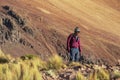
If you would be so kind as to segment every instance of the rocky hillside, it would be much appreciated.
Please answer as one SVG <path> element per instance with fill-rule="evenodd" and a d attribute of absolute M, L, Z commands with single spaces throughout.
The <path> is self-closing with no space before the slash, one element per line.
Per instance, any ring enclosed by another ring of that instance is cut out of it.
<path fill-rule="evenodd" d="M 75 26 L 79 26 L 81 29 L 80 38 L 81 36 L 81 42 L 82 52 L 85 57 L 90 61 L 92 61 L 97 62 L 95 61 L 108 62 L 112 64 L 113 64 L 119 59 L 120 55 L 119 50 L 120 52 L 120 31 L 119 27 L 120 23 L 119 17 L 120 18 L 119 6 L 119 2 L 116 1 L 118 0 L 109 0 L 100 0 L 102 1 L 94 0 L 90 1 L 78 0 L 69 1 L 67 0 L 63 1 L 51 0 L 1 0 L 0 3 L 0 43 L 1 49 L 5 52 L 3 53 L 7 53 L 11 54 L 16 57 L 19 56 L 26 54 L 38 54 L 42 59 L 46 59 L 49 55 L 56 54 L 56 53 L 61 55 L 65 57 L 66 55 L 66 41 L 67 37 L 73 30 Z"/>
<path fill-rule="evenodd" d="M 1 5 L 0 20 L 0 29 L 1 33 L 0 35 L 1 43 L 0 41 L 1 48 L 6 52 L 4 53 L 9 53 L 13 55 L 14 56 L 20 56 L 24 54 L 37 54 L 41 56 L 43 58 L 45 58 L 45 56 L 48 56 L 52 54 L 56 53 L 56 50 L 60 52 L 58 53 L 64 53 L 65 51 L 65 47 L 60 39 L 60 36 L 62 39 L 62 35 L 61 34 L 56 32 L 56 30 L 52 29 L 48 30 L 46 25 L 47 25 L 46 21 L 43 21 L 45 20 L 41 18 L 43 17 L 34 17 L 27 15 L 30 14 L 26 11 L 25 13 L 24 10 L 15 8 L 13 6 L 9 5 Z M 35 24 L 33 20 L 32 20 L 33 18 L 37 20 Z M 37 25 L 37 23 L 40 27 L 35 26 Z M 56 47 L 56 49 L 55 50 L 54 48 Z M 37 22 L 38 20 L 38 23 Z M 62 50 L 64 51 L 61 51 Z M 46 54 L 48 55 L 45 55 Z"/>

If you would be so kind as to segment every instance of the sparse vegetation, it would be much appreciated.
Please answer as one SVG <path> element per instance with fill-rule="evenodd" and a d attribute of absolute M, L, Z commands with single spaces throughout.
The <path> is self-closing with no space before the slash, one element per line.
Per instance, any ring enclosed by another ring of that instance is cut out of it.
<path fill-rule="evenodd" d="M 118 78 L 120 78 L 120 71 L 116 70 L 113 72 L 113 74 L 115 79 Z"/>
<path fill-rule="evenodd" d="M 15 62 L 6 61 L 8 62 L 3 64 L 2 62 L 0 65 L 0 80 L 42 80 L 42 78 L 41 74 L 39 70 L 39 68 L 42 68 L 44 64 L 43 65 L 43 61 L 42 61 L 36 57 L 37 58 L 32 58 L 30 55 L 30 59 L 29 56 L 27 56 L 29 58 L 27 60 L 18 60 L 17 58 Z M 6 57 L 2 52 L 2 50 L 0 54 L 2 55 L 2 57 Z M 4 59 L 7 60 L 7 58 Z M 1 61 L 1 58 L 0 59 Z M 2 61 L 3 63 L 3 60 Z"/>
<path fill-rule="evenodd" d="M 22 56 L 19 58 L 15 59 L 13 58 L 9 55 L 4 55 L 4 54 L 1 50 L 0 53 L 0 62 L 3 62 L 0 65 L 0 80 L 42 80 L 42 76 L 41 75 L 40 70 L 45 69 L 43 70 L 48 70 L 53 69 L 57 70 L 63 67 L 65 67 L 65 65 L 63 65 L 63 61 L 62 58 L 57 55 L 55 55 L 51 57 L 50 57 L 48 62 L 46 62 L 42 60 L 38 57 L 34 55 L 28 54 L 24 56 Z M 10 61 L 13 60 L 12 62 Z"/>
<path fill-rule="evenodd" d="M 79 68 L 79 71 L 78 69 L 76 76 L 75 74 L 75 79 L 78 80 L 110 80 L 110 74 L 107 69 L 103 69 L 103 68 L 99 66 L 95 67 L 93 66 L 93 70 L 91 67 L 91 72 L 86 74 L 85 76 L 84 72 L 87 72 L 87 68 L 92 66 L 93 65 L 86 64 L 81 64 L 78 62 L 72 62 L 67 65 L 64 63 L 61 57 L 57 55 L 52 56 L 47 60 L 49 61 L 44 61 L 39 58 L 38 56 L 32 55 L 26 55 L 19 58 L 16 58 L 16 59 L 10 56 L 11 55 L 5 55 L 0 49 L 0 62 L 3 62 L 1 63 L 0 64 L 0 80 L 42 80 L 43 78 L 43 73 L 47 74 L 44 76 L 52 76 L 52 78 L 54 78 L 58 80 L 60 80 L 56 78 L 59 76 L 59 71 L 61 74 L 61 70 L 68 70 L 66 69 L 74 70 L 74 68 Z M 120 72 L 117 70 L 116 70 L 112 72 L 115 79 L 120 78 Z M 6 63 L 3 59 L 7 60 L 7 62 Z"/>
<path fill-rule="evenodd" d="M 4 58 L 5 57 L 0 57 L 0 63 L 8 63 L 8 59 Z"/>
<path fill-rule="evenodd" d="M 71 62 L 69 65 L 69 67 L 78 66 L 83 66 L 78 62 Z"/>
<path fill-rule="evenodd" d="M 98 70 L 97 77 L 99 80 L 110 80 L 110 76 L 107 70 L 105 70 L 101 68 L 101 69 Z"/>
<path fill-rule="evenodd" d="M 62 58 L 57 55 L 55 55 L 50 58 L 49 59 L 48 64 L 48 68 L 53 69 L 57 69 L 57 70 L 61 68 L 62 68 L 63 64 L 63 62 Z"/>
<path fill-rule="evenodd" d="M 91 74 L 90 72 L 89 79 L 90 80 L 110 80 L 110 76 L 107 70 L 105 70 L 101 68 L 102 69 L 96 70 L 94 70 Z"/>
<path fill-rule="evenodd" d="M 97 71 L 96 70 L 94 71 L 91 73 L 90 72 L 89 79 L 90 80 L 97 80 Z"/>
<path fill-rule="evenodd" d="M 78 74 L 77 72 L 76 79 L 77 80 L 85 80 L 87 79 L 83 76 L 85 75 L 81 75 L 83 74 L 79 72 Z"/>

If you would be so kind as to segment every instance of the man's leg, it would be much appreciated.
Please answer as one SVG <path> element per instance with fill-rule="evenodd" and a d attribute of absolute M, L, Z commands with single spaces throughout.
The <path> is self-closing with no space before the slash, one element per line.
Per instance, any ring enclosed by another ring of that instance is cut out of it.
<path fill-rule="evenodd" d="M 77 61 L 78 62 L 80 58 L 80 53 L 78 49 L 76 49 L 75 61 Z"/>
<path fill-rule="evenodd" d="M 75 49 L 73 48 L 71 48 L 70 53 L 70 61 L 75 61 Z"/>

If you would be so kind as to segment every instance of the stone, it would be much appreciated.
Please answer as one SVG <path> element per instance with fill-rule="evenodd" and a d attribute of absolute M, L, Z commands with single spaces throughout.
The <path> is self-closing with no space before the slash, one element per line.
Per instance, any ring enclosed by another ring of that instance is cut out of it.
<path fill-rule="evenodd" d="M 27 26 L 26 25 L 23 29 L 23 31 L 24 31 L 29 34 L 33 36 L 33 30 Z"/>
<path fill-rule="evenodd" d="M 3 7 L 3 9 L 8 10 L 10 9 L 10 7 L 6 5 L 1 7 Z"/>
<path fill-rule="evenodd" d="M 3 25 L 5 25 L 10 31 L 13 30 L 13 26 L 14 28 L 13 23 L 9 18 L 4 18 L 6 19 L 2 19 Z"/>

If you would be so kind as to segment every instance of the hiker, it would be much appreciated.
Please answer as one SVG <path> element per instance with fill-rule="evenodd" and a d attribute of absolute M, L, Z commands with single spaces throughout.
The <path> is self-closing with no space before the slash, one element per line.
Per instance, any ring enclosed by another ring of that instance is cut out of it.
<path fill-rule="evenodd" d="M 80 58 L 81 53 L 80 40 L 79 36 L 78 35 L 80 32 L 80 30 L 77 26 L 74 30 L 74 33 L 73 33 L 68 36 L 67 43 L 67 50 L 70 55 L 69 54 L 70 60 L 71 61 L 73 61 L 78 62 Z"/>

